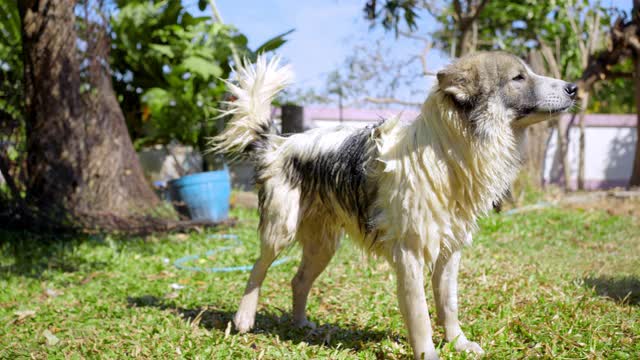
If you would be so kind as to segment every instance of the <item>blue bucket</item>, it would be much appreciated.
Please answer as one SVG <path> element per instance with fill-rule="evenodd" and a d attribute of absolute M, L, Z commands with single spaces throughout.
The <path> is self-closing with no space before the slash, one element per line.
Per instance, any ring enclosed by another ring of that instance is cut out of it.
<path fill-rule="evenodd" d="M 228 219 L 229 204 L 231 189 L 229 170 L 225 166 L 224 170 L 206 172 L 189 175 L 184 176 L 178 179 L 172 180 L 169 183 L 173 197 L 179 197 L 175 199 L 185 203 L 192 220 L 205 220 L 219 222 Z"/>

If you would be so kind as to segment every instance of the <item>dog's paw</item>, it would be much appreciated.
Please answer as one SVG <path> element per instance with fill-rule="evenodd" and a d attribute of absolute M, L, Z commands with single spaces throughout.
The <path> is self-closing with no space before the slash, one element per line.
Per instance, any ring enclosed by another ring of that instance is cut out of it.
<path fill-rule="evenodd" d="M 240 333 L 245 333 L 249 331 L 253 328 L 255 319 L 255 314 L 247 314 L 243 312 L 238 312 L 234 317 L 234 322 L 236 330 Z"/>
<path fill-rule="evenodd" d="M 474 354 L 480 356 L 484 355 L 484 350 L 480 347 L 478 343 L 464 339 L 461 340 L 463 341 L 457 341 L 454 347 L 456 351 L 461 352 L 465 352 Z"/>
<path fill-rule="evenodd" d="M 306 319 L 301 319 L 303 320 L 298 320 L 294 321 L 294 326 L 300 329 L 309 329 L 313 330 L 317 327 L 315 323 Z"/>
<path fill-rule="evenodd" d="M 440 360 L 438 353 L 434 350 L 418 354 L 414 354 L 414 359 L 419 360 Z"/>

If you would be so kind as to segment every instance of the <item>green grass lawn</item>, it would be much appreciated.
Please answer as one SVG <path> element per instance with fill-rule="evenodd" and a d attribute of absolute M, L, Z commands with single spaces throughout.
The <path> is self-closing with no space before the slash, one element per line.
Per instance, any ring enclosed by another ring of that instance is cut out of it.
<path fill-rule="evenodd" d="M 248 273 L 206 273 L 176 269 L 174 260 L 230 243 L 200 233 L 129 239 L 90 236 L 82 239 L 48 239 L 13 233 L 0 233 L 3 238 L 0 250 L 0 358 L 253 358 L 276 359 L 325 358 L 407 358 L 411 353 L 397 306 L 394 277 L 383 260 L 370 259 L 347 241 L 311 291 L 309 317 L 320 326 L 315 332 L 294 329 L 290 324 L 290 281 L 298 264 L 299 248 L 287 252 L 296 259 L 271 269 L 264 286 L 254 333 L 238 335 L 228 326 L 244 288 Z M 640 225 L 636 219 L 594 211 L 551 209 L 510 216 L 494 215 L 484 220 L 473 247 L 466 250 L 461 272 L 461 318 L 468 337 L 479 342 L 490 358 L 505 359 L 538 357 L 558 359 L 603 358 L 637 359 L 640 354 Z M 234 210 L 239 225 L 220 232 L 237 234 L 246 246 L 186 264 L 201 267 L 250 264 L 257 256 L 257 213 L 247 210 Z M 443 358 L 462 359 L 465 355 L 454 353 L 442 340 L 442 331 L 438 328 L 434 339 Z M 431 313 L 435 310 L 429 297 Z"/>

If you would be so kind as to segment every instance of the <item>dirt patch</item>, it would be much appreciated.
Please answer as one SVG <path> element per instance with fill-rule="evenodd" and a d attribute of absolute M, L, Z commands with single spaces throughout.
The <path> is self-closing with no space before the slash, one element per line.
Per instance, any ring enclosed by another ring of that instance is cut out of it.
<path fill-rule="evenodd" d="M 614 191 L 583 193 L 573 194 L 566 196 L 558 201 L 559 206 L 567 208 L 587 210 L 603 210 L 611 215 L 622 216 L 629 216 L 640 219 L 640 190 L 627 191 L 619 190 L 612 190 Z"/>
<path fill-rule="evenodd" d="M 258 209 L 258 196 L 253 192 L 237 191 L 233 191 L 230 202 L 232 207 L 242 207 L 252 209 Z"/>
<path fill-rule="evenodd" d="M 544 196 L 542 201 L 532 204 L 506 209 L 504 214 L 512 214 L 533 211 L 550 207 L 558 207 L 570 209 L 578 209 L 588 211 L 605 211 L 611 215 L 620 216 L 630 216 L 640 220 L 640 190 L 617 190 L 586 192 L 578 192 L 566 194 L 555 192 L 549 192 Z"/>

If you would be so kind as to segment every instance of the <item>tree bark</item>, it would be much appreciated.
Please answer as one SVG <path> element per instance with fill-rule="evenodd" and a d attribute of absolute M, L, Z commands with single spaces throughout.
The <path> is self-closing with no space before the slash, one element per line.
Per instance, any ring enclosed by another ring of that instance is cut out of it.
<path fill-rule="evenodd" d="M 470 24 L 461 24 L 460 29 L 460 37 L 457 43 L 456 53 L 456 57 L 461 57 L 467 54 L 472 52 L 472 42 L 473 38 L 472 25 Z"/>
<path fill-rule="evenodd" d="M 638 32 L 637 27 L 640 26 L 640 0 L 634 0 L 632 14 L 632 19 L 636 29 L 635 30 L 633 39 L 636 41 L 631 44 L 634 51 L 633 61 L 634 59 L 635 71 L 634 77 L 635 83 L 635 94 L 637 118 L 636 129 L 636 149 L 635 153 L 632 173 L 629 184 L 630 187 L 640 186 L 640 72 L 640 49 L 638 43 Z"/>
<path fill-rule="evenodd" d="M 578 166 L 577 189 L 580 190 L 585 190 L 585 169 L 586 159 L 585 161 L 586 153 L 585 126 L 586 112 L 589 101 L 589 92 L 583 92 L 581 99 L 581 105 L 579 119 L 579 153 Z"/>
<path fill-rule="evenodd" d="M 476 19 L 490 0 L 479 0 L 475 1 L 469 0 L 463 5 L 460 0 L 453 0 L 454 15 L 459 29 L 459 39 L 455 39 L 452 49 L 455 49 L 454 57 L 461 57 L 467 54 L 475 52 L 477 47 L 477 26 Z"/>
<path fill-rule="evenodd" d="M 28 176 L 27 189 L 27 200 L 37 208 L 40 213 L 65 217 L 66 221 L 83 223 L 83 227 L 89 225 L 84 219 L 98 219 L 101 214 L 121 218 L 147 213 L 159 204 L 159 200 L 145 180 L 125 124 L 124 118 L 117 101 L 107 71 L 94 79 L 92 86 L 87 90 L 87 80 L 80 77 L 80 65 L 75 27 L 74 0 L 28 0 L 18 2 L 22 21 L 25 83 L 25 115 L 27 127 Z"/>
<path fill-rule="evenodd" d="M 568 158 L 568 144 L 569 126 L 564 126 L 563 121 L 559 115 L 555 121 L 557 145 L 562 168 L 564 181 L 563 187 L 564 191 L 571 190 L 571 171 L 570 164 Z M 565 139 L 565 133 L 567 136 Z"/>
<path fill-rule="evenodd" d="M 527 128 L 527 136 L 525 144 L 524 152 L 522 155 L 523 167 L 523 171 L 526 171 L 527 177 L 531 180 L 531 184 L 537 188 L 541 188 L 543 179 L 543 167 L 546 150 L 546 146 L 550 131 L 548 124 L 535 124 Z"/>
<path fill-rule="evenodd" d="M 640 57 L 638 53 L 634 57 L 635 72 L 634 76 L 635 84 L 635 91 L 636 111 L 637 115 L 636 132 L 637 135 L 636 148 L 634 159 L 632 174 L 630 179 L 629 186 L 632 187 L 640 186 L 640 72 Z"/>

